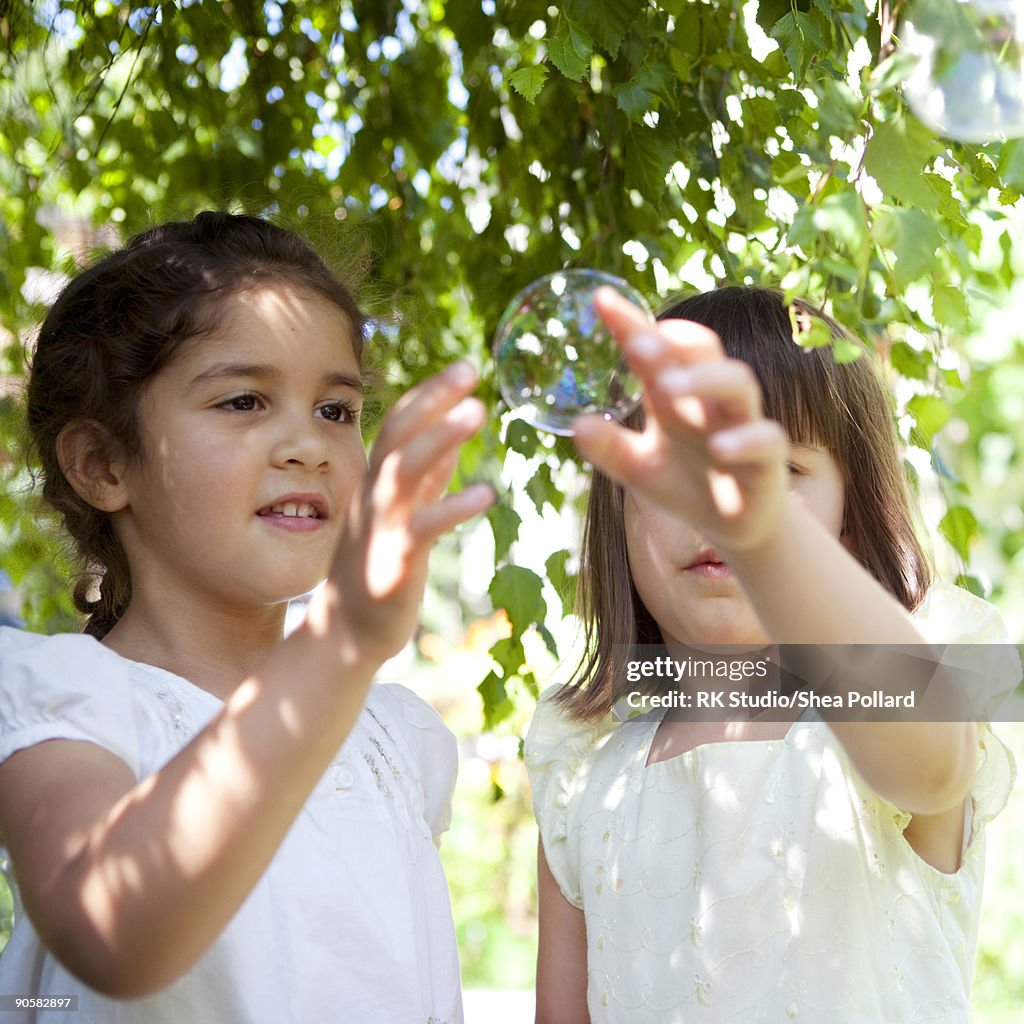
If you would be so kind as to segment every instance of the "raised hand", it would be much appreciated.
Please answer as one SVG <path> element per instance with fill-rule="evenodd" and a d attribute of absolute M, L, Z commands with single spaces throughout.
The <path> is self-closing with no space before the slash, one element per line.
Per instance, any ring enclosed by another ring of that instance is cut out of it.
<path fill-rule="evenodd" d="M 482 427 L 486 413 L 482 402 L 468 396 L 477 384 L 477 374 L 470 364 L 460 361 L 408 391 L 388 414 L 371 453 L 368 475 L 353 498 L 328 581 L 309 609 L 309 622 L 316 631 L 331 630 L 359 655 L 379 662 L 398 652 L 411 636 L 418 617 L 430 551 L 438 536 L 486 509 L 494 501 L 493 489 L 482 483 L 452 495 L 444 496 L 457 462 L 459 446 Z"/>
<path fill-rule="evenodd" d="M 602 289 L 596 296 L 597 309 L 621 345 L 629 365 L 643 384 L 645 425 L 639 433 L 597 416 L 580 417 L 574 424 L 575 441 L 582 455 L 613 479 L 686 521 L 723 552 L 752 549 L 769 537 L 779 521 L 786 496 L 787 436 L 781 426 L 763 416 L 759 384 L 748 364 L 725 357 L 718 335 L 701 325 L 683 320 L 651 323 L 644 313 L 610 289 Z"/>

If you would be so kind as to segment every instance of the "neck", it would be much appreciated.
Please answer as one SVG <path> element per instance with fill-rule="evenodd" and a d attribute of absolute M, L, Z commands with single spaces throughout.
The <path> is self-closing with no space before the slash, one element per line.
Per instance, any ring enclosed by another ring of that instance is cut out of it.
<path fill-rule="evenodd" d="M 211 606 L 196 607 L 193 603 L 176 600 L 164 590 L 158 603 L 147 599 L 145 594 L 135 594 L 121 619 L 103 639 L 103 644 L 127 658 L 159 667 L 179 675 L 223 700 L 238 686 L 282 639 L 286 605 L 273 605 L 241 613 L 237 607 Z"/>

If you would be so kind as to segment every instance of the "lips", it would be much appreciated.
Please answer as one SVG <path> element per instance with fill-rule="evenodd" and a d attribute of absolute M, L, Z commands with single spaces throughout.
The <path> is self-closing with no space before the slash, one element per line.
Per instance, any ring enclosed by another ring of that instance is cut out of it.
<path fill-rule="evenodd" d="M 684 571 L 708 578 L 715 579 L 721 579 L 728 578 L 731 574 L 728 565 L 722 561 L 714 549 L 709 548 L 701 550 L 691 563 L 684 567 Z"/>
<path fill-rule="evenodd" d="M 280 496 L 257 511 L 257 516 L 277 520 L 283 519 L 316 521 L 328 518 L 327 504 L 322 495 L 311 493 L 293 493 Z"/>

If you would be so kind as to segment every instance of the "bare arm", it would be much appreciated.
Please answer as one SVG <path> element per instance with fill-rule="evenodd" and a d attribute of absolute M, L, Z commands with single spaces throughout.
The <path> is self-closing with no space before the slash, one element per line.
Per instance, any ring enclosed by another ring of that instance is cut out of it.
<path fill-rule="evenodd" d="M 789 499 L 783 510 L 779 528 L 769 542 L 753 551 L 729 552 L 728 557 L 768 633 L 779 642 L 833 644 L 921 645 L 925 643 L 906 611 L 874 578 L 870 576 L 796 499 Z M 865 781 L 884 798 L 912 814 L 936 815 L 961 806 L 976 771 L 977 731 L 974 722 L 927 721 L 831 722 L 832 728 Z M 851 676 L 851 688 L 886 687 L 889 680 L 876 674 L 886 666 L 882 655 L 863 680 Z M 791 565 L 813 564 L 814 573 L 792 572 Z"/>
<path fill-rule="evenodd" d="M 89 985 L 112 997 L 134 997 L 160 989 L 189 968 L 218 936 L 262 874 L 309 793 L 358 714 L 369 673 L 337 667 L 344 686 L 329 678 L 322 656 L 307 636 L 292 636 L 259 672 L 236 691 L 214 722 L 162 770 L 137 785 L 129 767 L 106 750 L 86 742 L 54 740 L 17 752 L 0 767 L 0 819 L 27 911 L 45 944 L 63 964 Z"/>
<path fill-rule="evenodd" d="M 416 621 L 430 547 L 439 534 L 487 507 L 492 498 L 479 487 L 442 499 L 461 443 L 479 428 L 485 414 L 479 402 L 462 400 L 476 382 L 455 372 L 427 382 L 404 397 L 383 427 L 371 460 L 367 487 L 354 501 L 328 585 L 316 595 L 305 624 L 283 643 L 231 695 L 214 721 L 162 770 L 138 784 L 118 757 L 90 743 L 54 740 L 17 752 L 0 767 L 0 834 L 10 850 L 25 905 L 44 942 L 67 967 L 89 985 L 112 997 L 135 997 L 156 991 L 187 971 L 218 936 L 262 874 L 317 781 L 359 715 L 375 668 L 405 643 Z"/>
<path fill-rule="evenodd" d="M 538 842 L 539 937 L 536 988 L 536 1024 L 589 1024 L 590 1018 L 587 1003 L 587 947 L 584 914 L 566 900 L 550 871 L 542 845 Z"/>

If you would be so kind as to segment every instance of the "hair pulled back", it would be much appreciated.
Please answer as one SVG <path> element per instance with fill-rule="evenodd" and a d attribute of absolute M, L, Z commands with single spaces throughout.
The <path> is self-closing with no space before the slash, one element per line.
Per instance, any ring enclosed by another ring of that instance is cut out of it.
<path fill-rule="evenodd" d="M 138 403 L 148 382 L 172 360 L 184 342 L 216 331 L 228 295 L 263 283 L 282 282 L 311 290 L 332 302 L 349 318 L 356 358 L 362 364 L 362 340 L 366 319 L 352 293 L 304 239 L 259 217 L 207 211 L 186 222 L 168 222 L 140 234 L 75 277 L 58 296 L 41 328 L 32 359 L 27 395 L 27 419 L 31 445 L 41 465 L 44 498 L 59 515 L 76 548 L 81 570 L 74 591 L 75 608 L 89 617 L 84 631 L 101 639 L 123 614 L 132 593 L 128 563 L 108 514 L 90 505 L 72 488 L 61 470 L 57 450 L 59 433 L 74 421 L 95 421 L 111 449 L 131 458 L 139 453 Z"/>
<path fill-rule="evenodd" d="M 908 611 L 918 607 L 930 582 L 930 567 L 914 530 L 912 501 L 903 469 L 891 398 L 869 354 L 850 363 L 837 364 L 829 348 L 804 348 L 794 342 L 794 333 L 810 318 L 825 323 L 834 339 L 853 339 L 840 325 L 818 309 L 799 299 L 788 305 L 780 291 L 764 287 L 730 286 L 681 299 L 659 313 L 658 319 L 687 319 L 708 327 L 720 336 L 726 356 L 749 363 L 761 387 L 765 416 L 781 423 L 793 441 L 824 446 L 833 455 L 842 472 L 845 488 L 843 533 L 855 557 Z M 660 629 L 636 591 L 630 572 L 623 515 L 623 488 L 595 469 L 588 500 L 577 595 L 578 612 L 584 624 L 586 649 L 574 683 L 560 692 L 559 701 L 581 720 L 600 718 L 625 694 L 623 661 L 630 646 L 662 644 Z M 625 421 L 628 427 L 642 429 L 644 412 L 640 408 Z"/>

